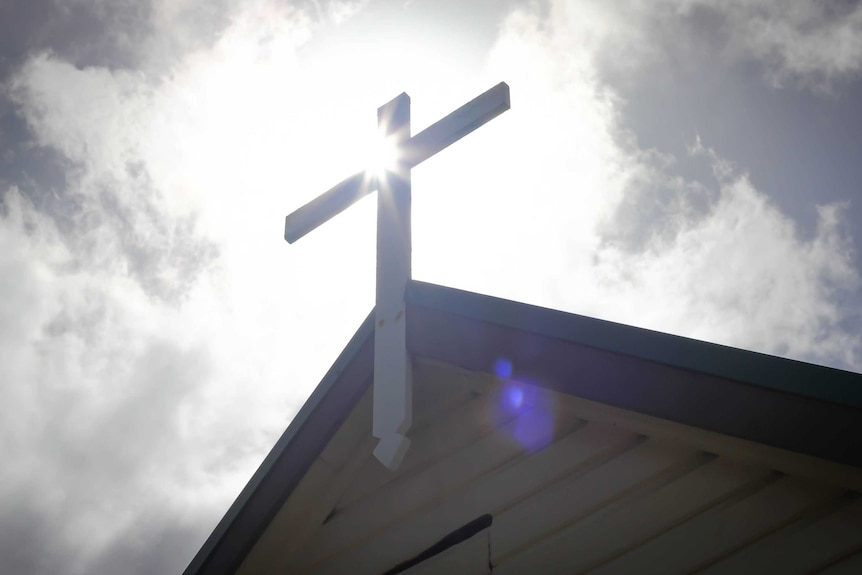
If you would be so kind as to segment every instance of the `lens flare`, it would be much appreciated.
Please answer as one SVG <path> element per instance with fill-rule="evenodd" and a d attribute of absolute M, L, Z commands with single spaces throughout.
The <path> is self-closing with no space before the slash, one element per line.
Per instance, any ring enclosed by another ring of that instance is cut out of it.
<path fill-rule="evenodd" d="M 502 429 L 508 429 L 512 439 L 529 452 L 539 451 L 551 443 L 554 437 L 554 414 L 552 394 L 540 386 L 512 377 L 514 371 L 512 362 L 504 357 L 494 362 L 493 371 L 501 383 L 499 400 L 495 417 Z M 514 417 L 513 425 L 503 422 L 511 422 Z"/>
<path fill-rule="evenodd" d="M 379 133 L 369 143 L 367 150 L 366 170 L 378 178 L 384 177 L 388 171 L 392 171 L 397 167 L 398 159 L 398 151 L 395 140 L 392 136 L 387 137 Z"/>
<path fill-rule="evenodd" d="M 512 376 L 512 363 L 510 360 L 503 358 L 498 358 L 494 364 L 493 370 L 495 374 L 498 377 L 502 379 L 510 379 Z"/>
<path fill-rule="evenodd" d="M 542 395 L 532 409 L 518 418 L 514 432 L 514 437 L 523 448 L 529 452 L 536 452 L 548 446 L 553 440 L 553 418 L 548 397 Z"/>
<path fill-rule="evenodd" d="M 524 398 L 524 394 L 523 390 L 519 387 L 511 387 L 505 391 L 506 401 L 508 402 L 509 406 L 515 410 L 518 410 L 523 404 Z"/>
<path fill-rule="evenodd" d="M 510 380 L 504 382 L 501 393 L 501 406 L 506 414 L 513 415 L 520 415 L 527 412 L 534 407 L 535 400 L 537 396 L 537 389 L 533 386 L 528 386 L 519 382 Z"/>

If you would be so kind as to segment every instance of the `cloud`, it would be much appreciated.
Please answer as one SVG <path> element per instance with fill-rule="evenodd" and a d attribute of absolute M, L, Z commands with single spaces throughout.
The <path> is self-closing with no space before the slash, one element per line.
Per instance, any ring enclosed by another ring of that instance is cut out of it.
<path fill-rule="evenodd" d="M 851 301 L 859 299 L 859 271 L 853 267 L 854 240 L 843 216 L 848 205 L 839 203 L 817 206 L 818 226 L 808 238 L 740 169 L 698 141 L 690 149 L 691 158 L 712 168 L 712 178 L 692 179 L 682 176 L 672 155 L 638 147 L 636 139 L 622 126 L 618 94 L 599 71 L 604 55 L 582 49 L 585 23 L 570 26 L 568 20 L 521 10 L 507 18 L 490 64 L 496 76 L 511 80 L 515 104 L 504 130 L 514 137 L 497 145 L 492 135 L 471 151 L 465 141 L 463 167 L 455 160 L 445 168 L 449 175 L 463 171 L 465 180 L 454 193 L 460 209 L 445 216 L 450 223 L 447 247 L 446 268 L 456 270 L 443 281 L 457 285 L 465 276 L 472 289 L 735 346 L 856 370 L 862 369 L 862 340 L 844 320 L 857 314 Z M 457 234 L 461 225 L 473 235 L 468 239 Z M 436 186 L 453 186 L 451 177 Z M 477 220 L 483 231 L 475 241 Z M 489 190 L 478 196 L 469 190 Z M 479 146 L 490 160 L 480 158 Z"/>
<path fill-rule="evenodd" d="M 113 69 L 134 67 L 138 61 L 138 50 L 142 42 L 154 31 L 151 25 L 152 2 L 123 0 L 108 3 L 100 0 L 78 0 L 73 2 L 57 3 L 50 0 L 35 0 L 27 2 L 5 2 L 0 11 L 0 82 L 33 53 L 48 50 L 79 67 L 100 66 Z"/>
<path fill-rule="evenodd" d="M 669 222 L 664 234 L 652 236 L 635 250 L 629 250 L 610 240 L 596 254 L 595 272 L 605 297 L 618 303 L 610 316 L 619 321 L 633 317 L 644 326 L 754 350 L 859 370 L 862 365 L 862 341 L 858 334 L 841 328 L 842 319 L 853 312 L 839 304 L 841 293 L 859 293 L 859 273 L 853 267 L 853 245 L 842 216 L 845 206 L 838 204 L 818 206 L 818 226 L 812 238 L 802 239 L 795 224 L 762 193 L 755 189 L 744 174 L 727 173 L 726 165 L 717 169 L 722 175 L 719 192 L 704 211 L 687 208 L 684 190 L 678 190 L 677 203 L 662 220 Z"/>
<path fill-rule="evenodd" d="M 0 382 L 0 456 L 15 463 L 0 479 L 0 571 L 54 573 L 176 572 L 184 567 L 367 310 L 368 292 L 358 289 L 335 302 L 305 303 L 328 290 L 310 283 L 292 294 L 282 291 L 289 273 L 314 267 L 314 249 L 274 274 L 283 210 L 270 176 L 280 169 L 273 149 L 262 160 L 253 154 L 269 145 L 247 127 L 272 127 L 272 107 L 291 85 L 290 66 L 272 75 L 273 66 L 295 61 L 295 50 L 308 35 L 309 17 L 273 3 L 259 3 L 236 14 L 212 16 L 231 26 L 198 44 L 171 48 L 169 40 L 135 41 L 133 64 L 89 60 L 83 66 L 67 53 L 43 51 L 28 55 L 4 87 L 19 126 L 16 156 L 0 190 Z M 347 317 L 345 326 L 310 335 L 289 326 L 302 311 L 322 316 L 328 308 Z M 151 5 L 150 18 L 167 18 L 165 10 L 189 10 L 187 25 L 194 25 L 195 4 Z M 350 264 L 320 275 L 324 283 L 353 268 Z M 92 9 L 110 20 L 110 4 L 90 3 Z M 264 112 L 248 104 L 268 98 Z M 302 343 L 302 363 L 290 352 Z M 323 9 L 344 16 L 334 2 Z M 156 74 L 151 62 L 166 62 Z M 353 322 L 349 307 L 361 309 Z M 266 197 L 249 197 L 262 188 Z"/>
<path fill-rule="evenodd" d="M 243 457 L 246 442 L 220 435 L 214 427 L 207 430 L 220 440 L 218 449 L 200 444 L 200 438 L 183 438 L 183 410 L 189 401 L 207 403 L 201 396 L 207 385 L 218 385 L 213 359 L 203 342 L 177 328 L 176 317 L 127 278 L 78 264 L 51 219 L 37 212 L 14 188 L 4 194 L 5 213 L 0 227 L 4 248 L 0 257 L 2 305 L 0 415 L 4 423 L 0 451 L 5 460 L 17 462 L 4 471 L 0 497 L 4 508 L 2 527 L 4 541 L 28 541 L 3 557 L 3 568 L 15 572 L 89 572 L 90 562 L 137 529 L 136 516 L 144 510 L 163 516 L 175 514 L 178 518 L 203 512 L 193 496 L 184 501 L 177 495 L 193 490 L 193 479 L 211 458 Z M 230 410 L 220 409 L 220 416 L 235 417 Z"/>
<path fill-rule="evenodd" d="M 789 5 L 785 2 L 764 0 L 760 2 L 712 3 L 710 8 L 724 13 L 732 30 L 731 42 L 748 53 L 751 57 L 766 63 L 769 79 L 778 86 L 788 80 L 797 81 L 813 87 L 828 88 L 836 81 L 857 78 L 862 70 L 862 7 L 855 3 L 841 2 L 795 2 Z"/>
<path fill-rule="evenodd" d="M 6 191 L 0 233 L 4 248 L 0 258 L 0 408 L 0 457 L 16 463 L 4 471 L 0 485 L 0 526 L 5 544 L 27 541 L 0 555 L 2 568 L 11 572 L 108 573 L 124 558 L 143 573 L 163 564 L 168 572 L 182 568 L 303 399 L 309 388 L 285 385 L 284 380 L 314 381 L 315 375 L 288 366 L 290 355 L 278 351 L 282 344 L 303 336 L 271 337 L 281 322 L 261 321 L 233 303 L 238 296 L 214 278 L 195 276 L 182 303 L 165 301 L 135 277 L 75 252 L 52 220 L 13 188 Z M 115 245 L 90 246 L 104 259 Z M 171 271 L 169 261 L 158 265 Z M 268 296 L 259 306 L 272 304 Z"/>
<path fill-rule="evenodd" d="M 585 0 L 558 0 L 551 2 L 552 28 L 563 23 L 575 36 L 573 48 L 585 51 L 599 63 L 604 73 L 611 73 L 617 82 L 625 81 L 625 75 L 655 74 L 658 67 L 664 73 L 696 66 L 719 67 L 754 62 L 763 67 L 765 76 L 773 86 L 779 87 L 787 83 L 824 92 L 831 91 L 834 85 L 857 78 L 862 70 L 862 8 L 857 3 L 804 1 L 789 3 L 778 0 L 662 0 L 648 4 L 634 1 L 602 3 Z"/>
<path fill-rule="evenodd" d="M 71 252 L 87 255 L 69 264 L 104 268 L 133 277 L 153 296 L 175 301 L 184 294 L 195 277 L 217 257 L 216 245 L 195 233 L 195 217 L 191 214 L 177 216 L 165 210 L 164 193 L 151 179 L 140 145 L 148 115 L 154 113 L 151 89 L 131 73 L 111 72 L 101 68 L 79 70 L 66 63 L 44 55 L 33 59 L 23 68 L 13 84 L 13 93 L 40 146 L 60 153 L 69 169 L 63 176 L 64 189 L 44 192 L 40 209 L 56 221 Z"/>

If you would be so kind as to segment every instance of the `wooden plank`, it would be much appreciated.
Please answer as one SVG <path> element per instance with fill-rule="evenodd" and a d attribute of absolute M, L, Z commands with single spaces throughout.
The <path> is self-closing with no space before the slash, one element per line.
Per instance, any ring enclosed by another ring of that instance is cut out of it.
<path fill-rule="evenodd" d="M 499 393 L 500 385 L 497 378 L 488 374 L 472 372 L 426 358 L 414 356 L 414 425 L 412 429 L 415 433 L 429 426 L 438 424 L 440 419 L 457 406 L 474 399 Z"/>
<path fill-rule="evenodd" d="M 859 575 L 862 571 L 862 546 L 860 548 L 847 557 L 841 559 L 818 573 L 821 575 Z"/>
<path fill-rule="evenodd" d="M 420 564 L 403 572 L 403 575 L 483 575 L 491 573 L 489 559 L 490 532 L 486 529 L 467 540 Z"/>
<path fill-rule="evenodd" d="M 648 493 L 637 492 L 590 516 L 569 526 L 510 557 L 497 558 L 493 545 L 495 534 L 492 525 L 492 561 L 495 575 L 513 575 L 522 573 L 539 572 L 550 575 L 580 573 L 604 562 L 650 539 L 725 499 L 755 481 L 761 481 L 768 474 L 762 470 L 743 466 L 718 458 L 698 466 L 669 483 L 658 486 Z"/>
<path fill-rule="evenodd" d="M 306 475 L 279 511 L 244 563 L 240 571 L 243 575 L 264 572 L 270 568 L 273 552 L 290 555 L 300 542 L 304 541 L 320 523 L 315 524 L 311 516 L 325 517 L 334 511 L 325 493 L 352 456 L 366 444 L 365 453 L 370 436 L 372 395 L 370 387 L 348 417 L 312 465 Z M 438 418 L 452 411 L 454 404 L 476 399 L 476 390 L 491 391 L 488 380 L 478 381 L 467 372 L 438 363 L 420 359 L 417 369 L 420 384 L 417 390 L 416 400 L 418 423 L 415 430 L 420 431 L 432 422 L 443 423 Z M 382 466 L 373 457 L 367 457 L 357 477 L 350 481 L 340 498 L 345 500 L 367 469 L 372 469 L 387 481 L 396 476 Z M 473 417 L 467 421 L 478 421 L 477 412 L 465 413 L 462 409 L 458 416 Z M 419 437 L 415 455 L 420 453 L 425 440 Z M 402 471 L 410 471 L 409 457 Z M 342 504 L 340 500 L 334 507 L 336 514 Z M 466 440 L 475 440 L 474 436 L 467 434 Z M 312 511 L 311 507 L 319 507 L 317 512 Z M 491 429 L 485 426 L 485 433 Z M 420 457 L 414 460 L 422 463 Z"/>
<path fill-rule="evenodd" d="M 410 168 L 414 167 L 506 111 L 510 108 L 510 98 L 509 87 L 505 82 L 501 82 L 417 134 L 405 144 L 403 153 L 405 161 Z"/>
<path fill-rule="evenodd" d="M 455 365 L 419 355 L 414 355 L 414 366 L 418 372 L 416 380 L 431 383 L 436 387 L 467 388 L 471 391 L 485 394 L 494 392 L 499 389 L 501 381 L 499 377 L 493 374 L 481 371 L 468 370 Z"/>
<path fill-rule="evenodd" d="M 701 573 L 711 575 L 737 573 L 765 573 L 804 574 L 816 572 L 859 548 L 862 543 L 862 499 L 857 494 L 841 498 L 837 503 L 830 503 L 820 515 L 802 519 L 754 543 L 701 571 Z"/>
<path fill-rule="evenodd" d="M 621 426 L 654 438 L 680 442 L 691 447 L 735 459 L 742 463 L 754 465 L 767 465 L 774 469 L 799 478 L 862 492 L 862 469 L 730 436 L 627 410 L 561 393 L 558 400 L 575 415 L 582 418 Z"/>
<path fill-rule="evenodd" d="M 370 460 L 336 506 L 339 513 L 372 495 L 384 486 L 401 482 L 438 464 L 440 460 L 474 443 L 500 426 L 515 420 L 515 414 L 503 414 L 499 417 L 492 417 L 497 399 L 495 396 L 484 396 L 466 395 L 465 400 L 457 404 L 447 406 L 447 410 L 425 425 L 418 425 L 411 435 L 412 446 L 396 474 Z M 517 452 L 517 446 L 507 446 Z"/>
<path fill-rule="evenodd" d="M 496 560 L 532 543 L 557 530 L 580 519 L 626 494 L 640 484 L 679 464 L 682 460 L 694 458 L 695 452 L 664 443 L 649 440 L 581 474 L 568 477 L 546 488 L 496 517 L 494 521 L 494 555 Z"/>
<path fill-rule="evenodd" d="M 353 454 L 366 436 L 370 435 L 372 411 L 372 391 L 370 387 L 359 400 L 342 425 L 320 453 L 319 458 L 327 462 L 335 469 L 340 469 Z"/>
<path fill-rule="evenodd" d="M 369 528 L 366 536 L 359 539 L 353 534 L 353 543 L 346 547 L 334 548 L 325 555 L 318 552 L 317 561 L 309 562 L 302 572 L 327 573 L 362 572 L 372 573 L 379 572 L 417 553 L 427 544 L 479 515 L 487 513 L 494 515 L 565 476 L 595 465 L 640 442 L 639 437 L 626 431 L 599 424 L 590 423 L 533 455 L 526 454 L 504 465 L 499 465 L 493 470 L 485 469 L 479 480 L 474 480 L 449 493 L 445 499 L 432 499 L 423 507 L 378 531 Z M 364 516 L 368 521 L 374 521 L 375 508 Z M 472 464 L 468 463 L 460 472 L 469 472 Z M 397 503 L 411 506 L 410 500 Z M 361 571 L 354 570 L 361 565 Z"/>
<path fill-rule="evenodd" d="M 371 420 L 371 392 L 369 388 L 312 464 L 297 486 L 273 518 L 244 561 L 239 572 L 244 575 L 249 575 L 266 572 L 272 562 L 276 560 L 273 555 L 288 554 L 314 530 L 331 510 L 332 486 L 339 483 L 339 475 L 343 474 L 345 465 L 359 452 L 363 451 L 363 441 L 366 445 L 364 452 L 369 452 Z"/>
<path fill-rule="evenodd" d="M 451 402 L 459 402 L 463 399 L 474 395 L 467 385 L 467 376 L 459 371 L 415 355 L 413 359 L 414 371 L 414 407 L 415 425 L 427 424 L 436 416 L 439 409 Z"/>
<path fill-rule="evenodd" d="M 316 486 L 292 493 L 262 535 L 244 563 L 248 565 L 249 573 L 268 572 L 272 565 L 289 565 L 296 550 L 302 547 L 319 529 L 359 470 L 371 456 L 374 440 L 370 435 L 372 395 L 370 389 L 362 397 L 348 417 L 318 457 L 315 468 L 321 467 L 330 471 L 325 475 L 318 473 L 305 476 L 302 482 L 319 482 Z"/>
<path fill-rule="evenodd" d="M 834 489 L 826 489 L 785 476 L 762 485 L 753 485 L 753 493 L 741 492 L 739 496 L 696 516 L 643 545 L 589 572 L 596 575 L 636 573 L 640 575 L 656 574 L 691 573 L 791 522 L 802 513 L 839 495 Z"/>
<path fill-rule="evenodd" d="M 500 427 L 487 426 L 493 431 L 417 473 L 393 480 L 386 488 L 376 491 L 370 496 L 337 514 L 322 529 L 319 537 L 306 548 L 304 562 L 317 563 L 340 547 L 346 547 L 394 524 L 402 518 L 443 498 L 449 493 L 472 482 L 509 461 L 524 455 L 524 449 L 512 436 L 520 423 L 518 419 L 513 419 Z M 464 432 L 462 427 L 451 427 L 446 420 L 430 431 L 451 434 L 450 441 Z M 557 422 L 555 433 L 564 435 L 583 423 L 578 420 L 571 419 Z M 488 414 L 478 414 L 471 418 L 462 413 L 461 417 L 452 419 L 451 423 L 456 424 L 484 419 L 494 421 Z M 478 403 L 476 407 L 484 411 L 489 404 Z M 433 442 L 435 434 L 426 434 Z"/>
<path fill-rule="evenodd" d="M 284 238 L 289 243 L 293 243 L 328 220 L 345 210 L 357 201 L 377 189 L 377 182 L 373 176 L 363 171 L 346 178 L 324 193 L 294 211 L 285 218 L 285 225 Z"/>
<path fill-rule="evenodd" d="M 335 504 L 366 460 L 370 459 L 375 441 L 371 436 L 365 436 L 350 460 L 326 485 L 320 495 L 301 517 L 299 521 L 295 520 L 284 526 L 274 520 L 260 538 L 258 545 L 266 551 L 265 556 L 267 567 L 266 574 L 275 568 L 291 572 L 297 556 L 301 556 L 302 552 L 310 540 L 316 540 Z"/>
<path fill-rule="evenodd" d="M 280 538 L 291 539 L 291 533 L 303 529 L 302 521 L 312 513 L 311 509 L 319 500 L 335 476 L 335 472 L 331 465 L 318 458 L 312 464 L 304 477 L 282 507 L 277 513 L 268 527 L 257 540 L 237 571 L 237 575 L 265 575 L 273 561 L 273 553 L 278 553 Z"/>
<path fill-rule="evenodd" d="M 375 457 L 392 472 L 398 469 L 410 444 L 407 434 L 412 424 L 412 390 L 413 380 L 411 359 L 407 351 L 406 336 L 405 289 L 411 275 L 411 169 L 398 170 L 398 174 L 389 173 L 378 181 L 377 208 L 377 245 L 373 414 L 372 435 L 380 440 L 374 450 Z M 410 97 L 403 93 L 378 109 L 378 130 L 395 139 L 395 144 L 400 146 L 410 135 Z"/>
<path fill-rule="evenodd" d="M 415 420 L 410 437 L 413 444 L 397 473 L 393 473 L 370 460 L 338 504 L 338 510 L 346 508 L 389 483 L 433 465 L 437 460 L 472 443 L 495 427 L 505 424 L 515 418 L 516 414 L 500 413 L 501 387 L 499 378 L 482 372 L 472 372 L 424 358 L 414 358 L 414 414 Z M 558 422 L 571 415 L 559 409 L 559 404 L 551 398 L 554 421 Z"/>

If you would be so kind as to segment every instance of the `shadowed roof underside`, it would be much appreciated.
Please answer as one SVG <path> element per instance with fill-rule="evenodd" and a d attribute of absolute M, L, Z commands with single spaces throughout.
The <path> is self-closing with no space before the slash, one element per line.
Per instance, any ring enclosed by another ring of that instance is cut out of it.
<path fill-rule="evenodd" d="M 417 363 L 414 444 L 397 475 L 386 472 L 371 458 L 370 389 L 374 330 L 369 316 L 188 568 L 188 573 L 249 573 L 275 562 L 291 572 L 338 572 L 360 565 L 378 573 L 393 568 L 470 521 L 489 513 L 494 523 L 452 549 L 485 548 L 495 572 L 518 572 L 541 554 L 554 557 L 596 529 L 619 530 L 616 517 L 649 517 L 652 523 L 596 550 L 583 568 L 634 557 L 635 565 L 668 548 L 684 533 L 709 532 L 712 519 L 737 522 L 745 527 L 716 549 L 704 543 L 689 561 L 721 563 L 755 540 L 790 546 L 804 523 L 850 534 L 846 547 L 808 558 L 819 565 L 851 558 L 862 541 L 843 525 L 860 520 L 854 492 L 861 490 L 862 376 L 853 374 L 412 281 L 407 292 L 408 346 Z M 518 425 L 546 409 L 536 425 L 551 422 L 539 444 L 525 443 L 517 434 Z M 559 517 L 538 510 L 554 510 L 580 493 L 592 494 Z M 746 509 L 763 509 L 761 524 L 740 520 Z M 512 368 L 504 380 L 492 374 L 500 359 Z M 518 409 L 503 414 L 501 404 L 513 397 Z M 661 501 L 680 501 L 667 509 Z M 698 480 L 710 489 L 698 492 Z M 451 549 L 433 560 L 444 561 Z M 672 515 L 657 517 L 657 508 Z"/>

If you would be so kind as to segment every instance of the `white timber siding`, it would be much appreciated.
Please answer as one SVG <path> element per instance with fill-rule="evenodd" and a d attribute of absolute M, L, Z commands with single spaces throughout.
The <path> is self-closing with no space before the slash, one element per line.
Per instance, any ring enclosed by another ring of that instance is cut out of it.
<path fill-rule="evenodd" d="M 239 568 L 240 575 L 297 574 L 382 574 L 416 558 L 454 531 L 484 515 L 493 517 L 490 526 L 428 558 L 399 571 L 408 574 L 465 573 L 469 574 L 678 573 L 823 573 L 831 575 L 862 573 L 862 474 L 858 469 L 757 444 L 536 388 L 552 427 L 549 443 L 537 451 L 524 448 L 514 437 L 531 409 L 510 413 L 500 407 L 506 383 L 490 375 L 414 357 L 414 422 L 410 434 L 412 444 L 398 472 L 391 472 L 372 456 L 370 392 L 362 399 L 290 495 Z"/>

